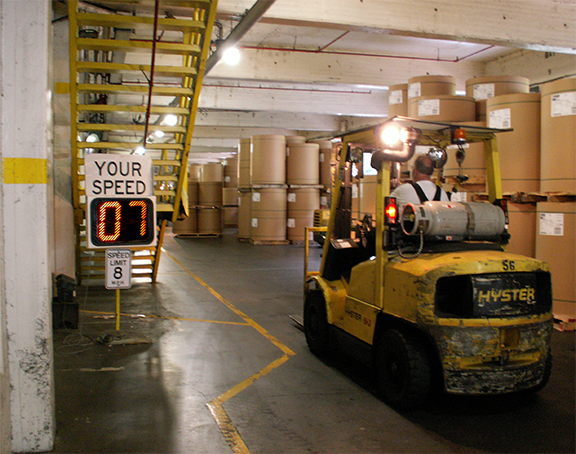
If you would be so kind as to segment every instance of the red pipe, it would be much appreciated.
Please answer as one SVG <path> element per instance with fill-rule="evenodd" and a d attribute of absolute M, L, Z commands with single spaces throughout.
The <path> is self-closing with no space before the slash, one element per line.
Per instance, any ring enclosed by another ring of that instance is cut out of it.
<path fill-rule="evenodd" d="M 151 108 L 152 98 L 152 94 L 154 83 L 155 55 L 156 57 L 156 45 L 157 39 L 156 39 L 158 27 L 159 7 L 159 0 L 155 0 L 155 7 L 154 24 L 152 46 L 152 50 L 151 65 L 149 85 L 148 101 L 146 113 L 146 120 L 144 133 L 143 140 L 143 147 L 145 148 L 147 139 Z"/>
<path fill-rule="evenodd" d="M 390 58 L 428 61 L 441 62 L 456 63 L 494 47 L 495 46 L 489 46 L 464 57 L 456 60 L 435 58 L 418 57 L 400 56 L 396 55 L 374 54 L 353 52 L 327 51 L 323 50 L 331 44 L 331 43 L 321 49 L 317 50 L 300 49 L 280 48 L 267 47 L 245 46 L 240 46 L 241 48 L 257 50 L 261 50 L 285 52 L 295 52 L 319 54 L 350 56 L 356 56 L 378 58 Z M 335 41 L 344 36 L 344 35 L 336 39 Z"/>

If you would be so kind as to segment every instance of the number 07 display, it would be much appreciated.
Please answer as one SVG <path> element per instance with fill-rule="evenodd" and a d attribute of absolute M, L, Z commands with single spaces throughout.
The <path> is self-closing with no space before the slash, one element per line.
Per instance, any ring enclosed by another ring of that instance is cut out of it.
<path fill-rule="evenodd" d="M 154 245 L 156 241 L 155 197 L 132 198 L 88 197 L 88 223 L 87 227 L 89 248 L 103 248 L 115 246 L 143 246 Z"/>

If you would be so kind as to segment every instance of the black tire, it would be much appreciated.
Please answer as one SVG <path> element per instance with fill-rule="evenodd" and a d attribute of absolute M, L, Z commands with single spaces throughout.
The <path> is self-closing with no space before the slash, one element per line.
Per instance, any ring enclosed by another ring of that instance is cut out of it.
<path fill-rule="evenodd" d="M 375 367 L 379 389 L 382 399 L 391 406 L 401 409 L 411 409 L 422 405 L 429 396 L 431 388 L 431 366 L 430 359 L 423 345 L 414 335 L 398 330 L 391 329 L 383 332 L 377 339 L 375 347 Z"/>
<path fill-rule="evenodd" d="M 319 357 L 325 357 L 330 353 L 329 331 L 329 327 L 327 319 L 325 300 L 321 292 L 317 291 L 311 291 L 306 296 L 304 307 L 304 330 L 306 339 L 308 346 L 312 353 Z"/>

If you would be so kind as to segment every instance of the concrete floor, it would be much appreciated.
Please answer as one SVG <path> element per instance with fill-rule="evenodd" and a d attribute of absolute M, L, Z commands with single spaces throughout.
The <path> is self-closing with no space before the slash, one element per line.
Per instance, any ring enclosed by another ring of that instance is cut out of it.
<path fill-rule="evenodd" d="M 114 311 L 115 294 L 100 287 L 79 288 L 77 295 L 82 313 L 78 331 L 55 331 L 57 434 L 54 453 L 425 453 L 446 452 L 575 453 L 575 333 L 553 332 L 554 371 L 549 385 L 534 397 L 467 398 L 446 396 L 417 411 L 398 413 L 377 399 L 371 370 L 344 356 L 325 364 L 309 352 L 303 334 L 288 316 L 302 314 L 303 247 L 295 245 L 280 246 L 256 246 L 238 242 L 231 232 L 217 239 L 176 239 L 167 233 L 157 284 L 135 284 L 132 289 L 121 291 L 121 307 L 122 315 L 120 338 L 114 330 L 114 319 L 101 318 Z M 110 340 L 133 341 L 135 345 L 110 345 Z"/>

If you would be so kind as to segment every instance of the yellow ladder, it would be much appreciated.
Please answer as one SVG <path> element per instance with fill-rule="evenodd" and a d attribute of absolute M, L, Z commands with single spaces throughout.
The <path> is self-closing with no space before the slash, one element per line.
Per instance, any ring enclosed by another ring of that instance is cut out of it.
<path fill-rule="evenodd" d="M 86 201 L 84 181 L 84 156 L 89 153 L 129 154 L 145 152 L 152 160 L 154 172 L 154 193 L 157 199 L 157 218 L 175 221 L 187 206 L 186 193 L 188 156 L 218 0 L 106 0 L 100 3 L 107 8 L 92 8 L 88 11 L 79 10 L 78 0 L 68 0 L 70 32 L 71 141 L 73 196 L 77 239 L 76 256 L 78 280 L 104 278 L 104 251 L 88 251 L 86 247 Z M 133 276 L 155 280 L 161 244 L 153 248 L 134 248 Z M 160 228 L 163 237 L 165 221 Z"/>

